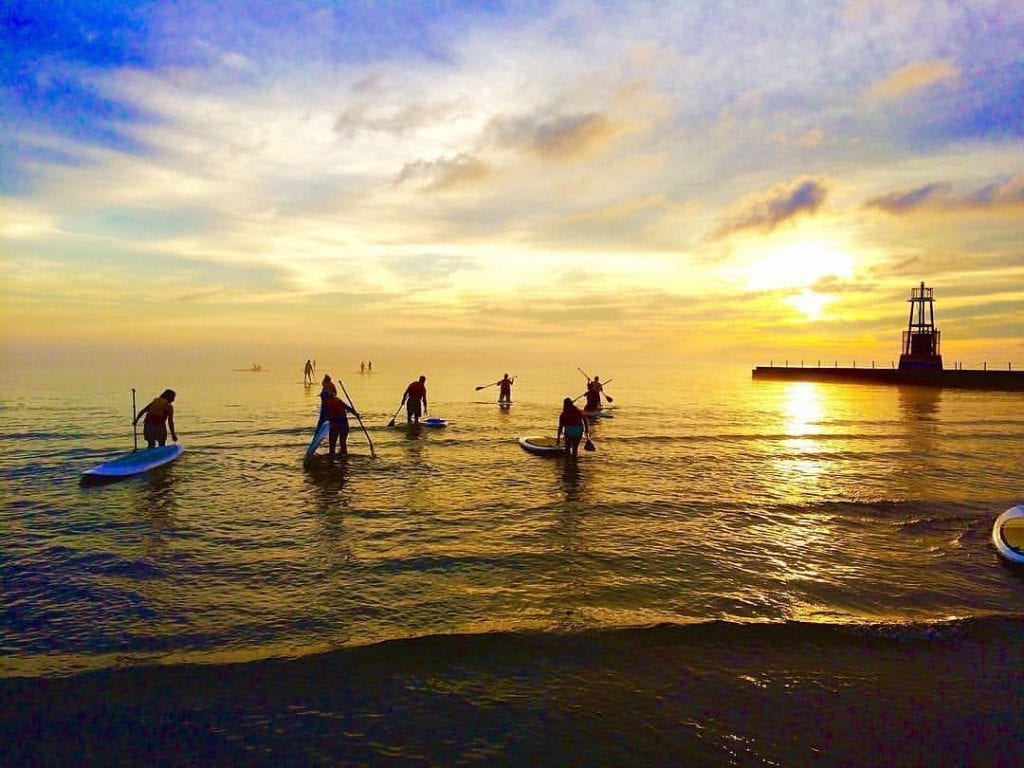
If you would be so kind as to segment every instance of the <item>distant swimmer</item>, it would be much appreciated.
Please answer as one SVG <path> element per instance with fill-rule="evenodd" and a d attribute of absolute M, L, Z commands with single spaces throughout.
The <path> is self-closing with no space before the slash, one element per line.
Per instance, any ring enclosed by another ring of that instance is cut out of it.
<path fill-rule="evenodd" d="M 304 368 L 304 384 L 312 385 L 313 381 L 313 377 L 314 369 L 310 359 L 307 359 Z"/>
<path fill-rule="evenodd" d="M 427 412 L 427 393 L 425 385 L 426 377 L 422 374 L 418 380 L 409 384 L 403 395 L 402 401 L 400 405 L 406 405 L 407 413 L 407 422 L 419 424 L 419 418 Z"/>
<path fill-rule="evenodd" d="M 333 459 L 337 451 L 341 455 L 347 455 L 347 439 L 350 429 L 348 419 L 348 412 L 359 418 L 358 412 L 338 397 L 332 383 L 332 388 L 325 387 L 320 394 L 321 400 L 321 409 L 317 428 L 325 421 L 330 421 L 329 438 L 329 458 Z"/>
<path fill-rule="evenodd" d="M 153 449 L 156 445 L 165 446 L 169 429 L 174 442 L 178 441 L 173 418 L 173 403 L 176 397 L 175 391 L 167 388 L 163 393 L 138 412 L 133 421 L 133 425 L 137 423 L 140 418 L 145 415 L 143 434 L 148 448 Z"/>
<path fill-rule="evenodd" d="M 368 361 L 367 366 L 367 370 L 368 372 L 372 372 L 372 361 Z"/>
<path fill-rule="evenodd" d="M 580 443 L 585 434 L 589 439 L 589 431 L 587 421 L 582 411 L 574 405 L 571 398 L 566 397 L 563 402 L 563 408 L 559 418 L 558 428 L 556 439 L 560 441 L 564 431 L 565 439 L 565 446 L 567 453 L 573 457 L 577 457 Z"/>

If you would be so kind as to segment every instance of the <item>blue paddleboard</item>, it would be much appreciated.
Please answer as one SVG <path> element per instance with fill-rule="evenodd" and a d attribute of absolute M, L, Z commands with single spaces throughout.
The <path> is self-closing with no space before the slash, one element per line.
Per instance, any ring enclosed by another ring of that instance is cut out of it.
<path fill-rule="evenodd" d="M 316 431 L 305 453 L 304 461 L 310 460 L 321 443 L 328 435 L 330 427 L 330 421 L 324 421 Z"/>
<path fill-rule="evenodd" d="M 174 460 L 183 453 L 183 445 L 175 444 L 130 452 L 110 461 L 88 470 L 83 473 L 83 477 L 100 478 L 110 478 L 125 477 L 141 473 L 168 463 Z"/>

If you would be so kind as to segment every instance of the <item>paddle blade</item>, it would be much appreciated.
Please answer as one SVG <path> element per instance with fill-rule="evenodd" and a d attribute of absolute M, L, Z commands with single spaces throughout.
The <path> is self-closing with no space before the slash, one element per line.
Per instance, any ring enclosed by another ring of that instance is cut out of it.
<path fill-rule="evenodd" d="M 596 451 L 596 447 L 589 437 L 584 444 L 584 450 L 589 451 Z"/>
<path fill-rule="evenodd" d="M 614 402 L 614 398 L 606 394 L 605 393 L 605 397 L 607 401 L 608 402 Z"/>

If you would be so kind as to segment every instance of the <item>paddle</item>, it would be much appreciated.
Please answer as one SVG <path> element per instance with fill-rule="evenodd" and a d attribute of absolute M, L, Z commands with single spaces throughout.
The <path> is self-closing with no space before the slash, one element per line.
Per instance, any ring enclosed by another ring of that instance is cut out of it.
<path fill-rule="evenodd" d="M 482 385 L 474 387 L 475 391 L 479 391 L 486 388 L 500 384 L 502 381 L 502 379 L 487 385 Z M 516 377 L 514 376 L 510 378 L 510 382 L 514 382 Z"/>
<path fill-rule="evenodd" d="M 136 392 L 135 388 L 131 388 L 132 396 L 133 427 L 133 452 L 137 452 L 138 448 L 137 433 L 137 421 L 136 398 Z"/>
<path fill-rule="evenodd" d="M 397 416 L 401 409 L 404 404 L 403 402 L 399 406 L 391 420 L 387 423 L 386 427 L 394 427 Z"/>
<path fill-rule="evenodd" d="M 609 403 L 614 402 L 614 398 L 605 393 L 602 388 L 602 393 L 606 399 Z M 576 368 L 590 381 L 591 377 L 584 371 L 580 367 Z M 602 387 L 606 384 L 612 380 L 610 379 L 603 383 Z"/>
<path fill-rule="evenodd" d="M 358 412 L 341 379 L 338 379 L 338 382 L 341 386 L 344 395 L 366 437 L 370 448 L 372 457 L 376 458 L 374 446 L 368 432 L 365 427 Z"/>
<path fill-rule="evenodd" d="M 573 397 L 573 402 L 575 402 L 586 395 L 587 393 L 585 392 L 580 395 L 574 398 Z M 614 379 L 609 379 L 607 383 L 611 382 Z M 611 401 L 610 397 L 608 401 Z"/>

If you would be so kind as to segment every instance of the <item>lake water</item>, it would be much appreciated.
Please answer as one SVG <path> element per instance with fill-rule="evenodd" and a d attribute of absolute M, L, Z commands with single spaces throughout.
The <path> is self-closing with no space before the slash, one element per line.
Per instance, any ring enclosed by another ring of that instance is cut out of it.
<path fill-rule="evenodd" d="M 325 368 L 342 381 L 361 412 L 377 456 L 354 421 L 348 461 L 304 467 L 301 459 L 316 420 L 319 388 L 302 386 L 301 361 L 255 374 L 211 364 L 167 369 L 159 379 L 128 368 L 90 372 L 5 366 L 0 411 L 4 612 L 0 633 L 0 694 L 3 752 L 44 763 L 453 764 L 633 764 L 990 763 L 1020 757 L 1024 708 L 1024 577 L 999 561 L 989 537 L 995 516 L 1024 499 L 1024 402 L 1019 394 L 751 381 L 749 369 L 695 370 L 664 364 L 598 372 L 615 402 L 591 430 L 597 449 L 574 460 L 535 457 L 517 447 L 519 435 L 553 435 L 562 397 L 581 394 L 585 378 L 572 367 L 521 366 L 509 410 L 496 408 L 496 387 L 474 391 L 504 373 L 461 363 L 360 374 L 357 363 Z M 185 454 L 169 466 L 107 486 L 81 487 L 81 472 L 132 448 L 131 386 L 141 407 L 166 387 L 177 389 L 176 422 Z M 425 373 L 431 414 L 451 420 L 447 430 L 387 428 L 407 383 Z"/>

